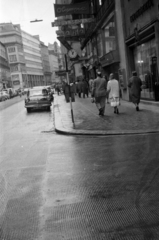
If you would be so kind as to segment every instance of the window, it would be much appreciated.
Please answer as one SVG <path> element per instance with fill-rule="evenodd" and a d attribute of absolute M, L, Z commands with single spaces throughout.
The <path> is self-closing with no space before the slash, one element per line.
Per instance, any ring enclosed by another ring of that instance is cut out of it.
<path fill-rule="evenodd" d="M 15 52 L 15 47 L 9 47 L 8 50 L 9 53 Z"/>
<path fill-rule="evenodd" d="M 15 72 L 18 71 L 18 65 L 14 65 L 16 66 L 10 66 L 10 68 L 11 72 Z"/>
<path fill-rule="evenodd" d="M 17 58 L 16 55 L 10 55 L 9 57 L 9 61 L 12 62 L 17 62 Z"/>
<path fill-rule="evenodd" d="M 104 29 L 105 33 L 105 45 L 106 53 L 110 53 L 108 52 L 112 51 L 116 49 L 116 45 L 115 30 L 115 24 L 114 15 L 113 17 L 105 27 Z"/>
<path fill-rule="evenodd" d="M 97 36 L 97 45 L 98 55 L 99 57 L 103 56 L 103 48 L 102 39 L 102 35 L 100 32 Z"/>

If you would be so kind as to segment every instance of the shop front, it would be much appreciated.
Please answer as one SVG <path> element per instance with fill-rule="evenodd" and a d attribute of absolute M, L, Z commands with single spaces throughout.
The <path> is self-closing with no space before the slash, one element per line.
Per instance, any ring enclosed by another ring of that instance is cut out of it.
<path fill-rule="evenodd" d="M 142 85 L 141 98 L 146 99 L 154 100 L 159 101 L 159 99 L 158 94 L 159 96 L 158 89 L 159 79 L 157 65 L 157 56 L 155 39 L 153 39 L 141 44 L 134 49 L 134 56 L 135 64 L 135 68 L 138 74 L 138 75 L 142 81 Z"/>
<path fill-rule="evenodd" d="M 125 30 L 126 28 L 125 35 L 126 51 L 128 67 L 127 71 L 129 79 L 132 75 L 132 71 L 136 71 L 138 75 L 142 81 L 142 85 L 141 98 L 145 100 L 159 101 L 159 26 L 158 13 L 159 5 L 157 0 L 147 0 L 141 1 L 136 0 L 132 1 L 124 2 L 124 8 L 125 6 L 124 13 L 126 10 L 125 19 Z"/>

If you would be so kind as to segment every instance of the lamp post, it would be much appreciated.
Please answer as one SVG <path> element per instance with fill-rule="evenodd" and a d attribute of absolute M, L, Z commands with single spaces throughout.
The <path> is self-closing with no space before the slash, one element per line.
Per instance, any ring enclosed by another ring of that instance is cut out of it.
<path fill-rule="evenodd" d="M 71 95 L 70 80 L 69 81 L 68 69 L 67 56 L 65 53 L 65 58 L 66 72 L 66 76 L 67 82 L 69 86 L 69 96 L 70 102 L 71 114 L 72 120 L 74 127 L 75 127 L 74 123 L 75 125 L 74 120 L 73 109 Z"/>

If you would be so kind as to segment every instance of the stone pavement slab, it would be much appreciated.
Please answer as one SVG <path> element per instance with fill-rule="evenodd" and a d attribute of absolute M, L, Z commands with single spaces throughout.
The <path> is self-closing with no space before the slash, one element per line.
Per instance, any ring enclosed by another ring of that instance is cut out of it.
<path fill-rule="evenodd" d="M 119 107 L 119 115 L 115 114 L 110 104 L 106 104 L 105 114 L 104 118 L 98 115 L 98 111 L 95 104 L 91 102 L 91 98 L 80 98 L 76 96 L 75 102 L 72 103 L 73 109 L 74 123 L 73 125 L 71 114 L 71 110 L 70 103 L 65 103 L 64 94 L 59 96 L 55 96 L 54 105 L 55 126 L 55 130 L 59 133 L 68 134 L 77 134 L 100 135 L 123 134 L 134 134 L 151 133 L 155 133 L 159 131 L 159 108 L 158 106 L 142 103 L 140 105 L 140 110 L 141 111 L 137 112 L 133 104 L 129 102 L 121 100 L 121 104 Z"/>

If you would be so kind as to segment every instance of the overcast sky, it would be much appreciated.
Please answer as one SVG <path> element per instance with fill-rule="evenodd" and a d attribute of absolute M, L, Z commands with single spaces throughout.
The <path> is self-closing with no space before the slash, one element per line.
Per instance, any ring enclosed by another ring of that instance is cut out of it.
<path fill-rule="evenodd" d="M 56 40 L 56 35 L 55 31 L 58 29 L 54 27 L 51 27 L 51 23 L 55 20 L 54 10 L 54 6 L 55 0 L 0 0 L 0 23 L 8 22 L 12 22 L 14 24 L 20 24 L 22 29 L 23 30 L 31 34 L 32 35 L 38 35 L 40 36 L 40 40 L 44 42 L 47 46 L 48 44 L 49 43 L 53 43 L 55 40 L 59 43 L 57 39 Z M 35 23 L 30 23 L 30 21 L 37 19 L 41 19 L 44 21 Z"/>

